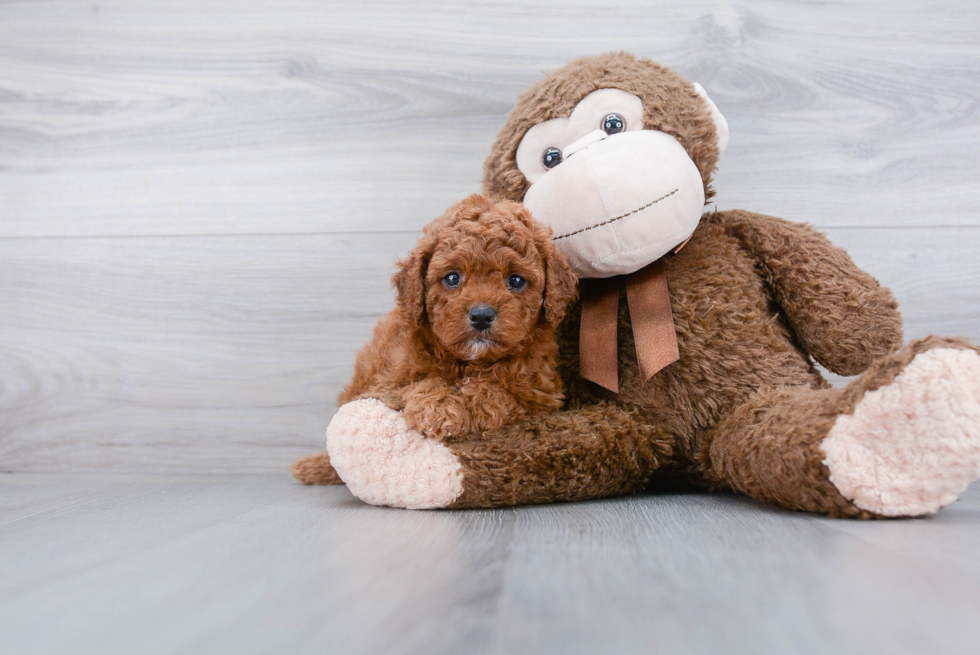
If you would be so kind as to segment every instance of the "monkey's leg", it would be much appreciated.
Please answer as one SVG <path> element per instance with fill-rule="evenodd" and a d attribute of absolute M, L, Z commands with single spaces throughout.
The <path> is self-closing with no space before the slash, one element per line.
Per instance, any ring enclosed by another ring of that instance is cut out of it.
<path fill-rule="evenodd" d="M 931 337 L 880 360 L 845 389 L 776 388 L 760 391 L 730 414 L 708 436 L 702 450 L 702 465 L 712 479 L 757 499 L 788 508 L 850 517 L 913 516 L 931 513 L 953 501 L 980 473 L 980 353 L 964 341 Z"/>
<path fill-rule="evenodd" d="M 415 509 L 485 507 L 578 500 L 625 494 L 641 489 L 654 470 L 670 462 L 672 440 L 656 433 L 630 413 L 611 405 L 600 405 L 537 418 L 476 436 L 439 442 L 409 429 L 400 413 L 373 399 L 351 402 L 341 408 L 328 429 L 328 449 L 333 464 L 354 495 L 368 503 Z"/>

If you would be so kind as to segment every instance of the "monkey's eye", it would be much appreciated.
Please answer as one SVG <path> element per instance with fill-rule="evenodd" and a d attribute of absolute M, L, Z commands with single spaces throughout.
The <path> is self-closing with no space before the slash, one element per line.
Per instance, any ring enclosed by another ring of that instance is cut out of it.
<path fill-rule="evenodd" d="M 519 291 L 525 287 L 528 281 L 520 275 L 513 274 L 509 276 L 507 283 L 508 288 L 515 291 Z"/>
<path fill-rule="evenodd" d="M 562 162 L 562 152 L 560 149 L 553 147 L 549 147 L 543 154 L 543 163 L 546 169 L 552 169 Z"/>
<path fill-rule="evenodd" d="M 461 279 L 461 275 L 457 272 L 453 271 L 444 276 L 443 281 L 446 287 L 451 289 L 459 286 Z"/>
<path fill-rule="evenodd" d="M 610 113 L 603 119 L 601 127 L 608 135 L 611 135 L 623 132 L 626 128 L 626 123 L 624 118 L 620 115 L 616 113 Z"/>

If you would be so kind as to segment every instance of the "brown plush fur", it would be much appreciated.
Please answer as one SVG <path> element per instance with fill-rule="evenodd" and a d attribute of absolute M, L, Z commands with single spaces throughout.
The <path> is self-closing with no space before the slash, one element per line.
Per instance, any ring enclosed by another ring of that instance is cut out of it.
<path fill-rule="evenodd" d="M 449 440 L 447 444 L 462 464 L 464 492 L 452 506 L 459 508 L 493 507 L 523 504 L 581 500 L 632 493 L 641 490 L 654 471 L 663 472 L 675 466 L 671 437 L 647 423 L 640 414 L 612 403 L 599 403 L 584 410 L 562 412 L 533 419 L 497 430 L 478 440 L 465 438 Z"/>
<path fill-rule="evenodd" d="M 893 295 L 855 265 L 847 254 L 810 227 L 743 211 L 706 214 L 686 248 L 664 260 L 681 358 L 643 384 L 639 374 L 625 294 L 621 294 L 619 341 L 620 394 L 614 394 L 578 376 L 580 306 L 574 304 L 558 333 L 560 366 L 566 389 L 566 411 L 497 430 L 478 439 L 458 438 L 447 443 L 463 464 L 464 490 L 455 507 L 479 507 L 600 497 L 640 490 L 650 478 L 684 473 L 691 481 L 712 488 L 729 488 L 786 508 L 823 512 L 834 516 L 871 517 L 840 495 L 829 479 L 819 445 L 840 413 L 852 412 L 865 391 L 892 380 L 911 359 L 911 353 L 952 342 L 932 340 L 915 344 L 894 356 L 902 341 L 901 319 Z M 529 186 L 514 162 L 517 144 L 532 124 L 569 114 L 580 99 L 598 88 L 621 88 L 642 98 L 647 129 L 659 129 L 676 137 L 699 167 L 706 190 L 718 157 L 714 128 L 704 103 L 683 78 L 649 61 L 620 53 L 576 61 L 531 87 L 519 100 L 486 161 L 484 189 L 518 201 Z M 831 389 L 814 367 L 813 359 L 840 375 L 852 375 L 871 368 L 844 390 Z"/>
<path fill-rule="evenodd" d="M 397 307 L 377 324 L 371 341 L 358 353 L 352 382 L 339 394 L 338 405 L 358 398 L 375 397 L 402 411 L 409 427 L 436 439 L 482 432 L 537 415 L 554 413 L 562 406 L 563 394 L 557 368 L 558 352 L 554 333 L 576 291 L 576 280 L 562 254 L 551 243 L 551 230 L 535 221 L 521 204 L 505 200 L 496 202 L 478 193 L 456 204 L 425 228 L 424 235 L 407 259 L 401 261 L 392 282 L 397 291 Z M 292 473 L 307 484 L 335 484 L 339 480 L 324 453 L 296 461 Z M 469 311 L 478 304 L 494 308 L 497 316 L 488 330 L 479 333 L 470 323 Z M 515 290 L 506 286 L 510 275 L 519 275 L 527 281 L 524 288 Z M 444 282 L 449 273 L 459 273 L 461 282 L 453 289 Z"/>

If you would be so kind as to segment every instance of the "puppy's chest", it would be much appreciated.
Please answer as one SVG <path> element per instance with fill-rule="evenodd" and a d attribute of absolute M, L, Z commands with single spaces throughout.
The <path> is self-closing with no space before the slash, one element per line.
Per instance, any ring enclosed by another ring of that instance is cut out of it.
<path fill-rule="evenodd" d="M 469 370 L 465 368 L 448 381 L 450 386 L 460 392 L 472 392 L 492 387 L 500 387 L 503 381 L 499 375 L 493 375 L 484 369 Z"/>

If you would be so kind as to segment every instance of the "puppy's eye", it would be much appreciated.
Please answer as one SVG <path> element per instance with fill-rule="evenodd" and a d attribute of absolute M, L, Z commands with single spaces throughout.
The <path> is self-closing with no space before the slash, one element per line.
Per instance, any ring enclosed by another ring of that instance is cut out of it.
<path fill-rule="evenodd" d="M 512 290 L 518 291 L 524 288 L 527 284 L 527 280 L 519 275 L 514 274 L 509 276 L 507 283 L 508 288 Z"/>
<path fill-rule="evenodd" d="M 625 120 L 621 115 L 614 113 L 610 113 L 603 119 L 601 127 L 608 135 L 611 135 L 623 132 L 626 128 L 626 124 Z"/>
<path fill-rule="evenodd" d="M 552 169 L 562 162 L 562 152 L 559 148 L 551 147 L 544 151 L 543 156 L 543 165 L 548 169 Z"/>
<path fill-rule="evenodd" d="M 443 279 L 445 286 L 449 288 L 456 288 L 460 284 L 461 278 L 460 274 L 454 271 L 447 274 Z"/>

